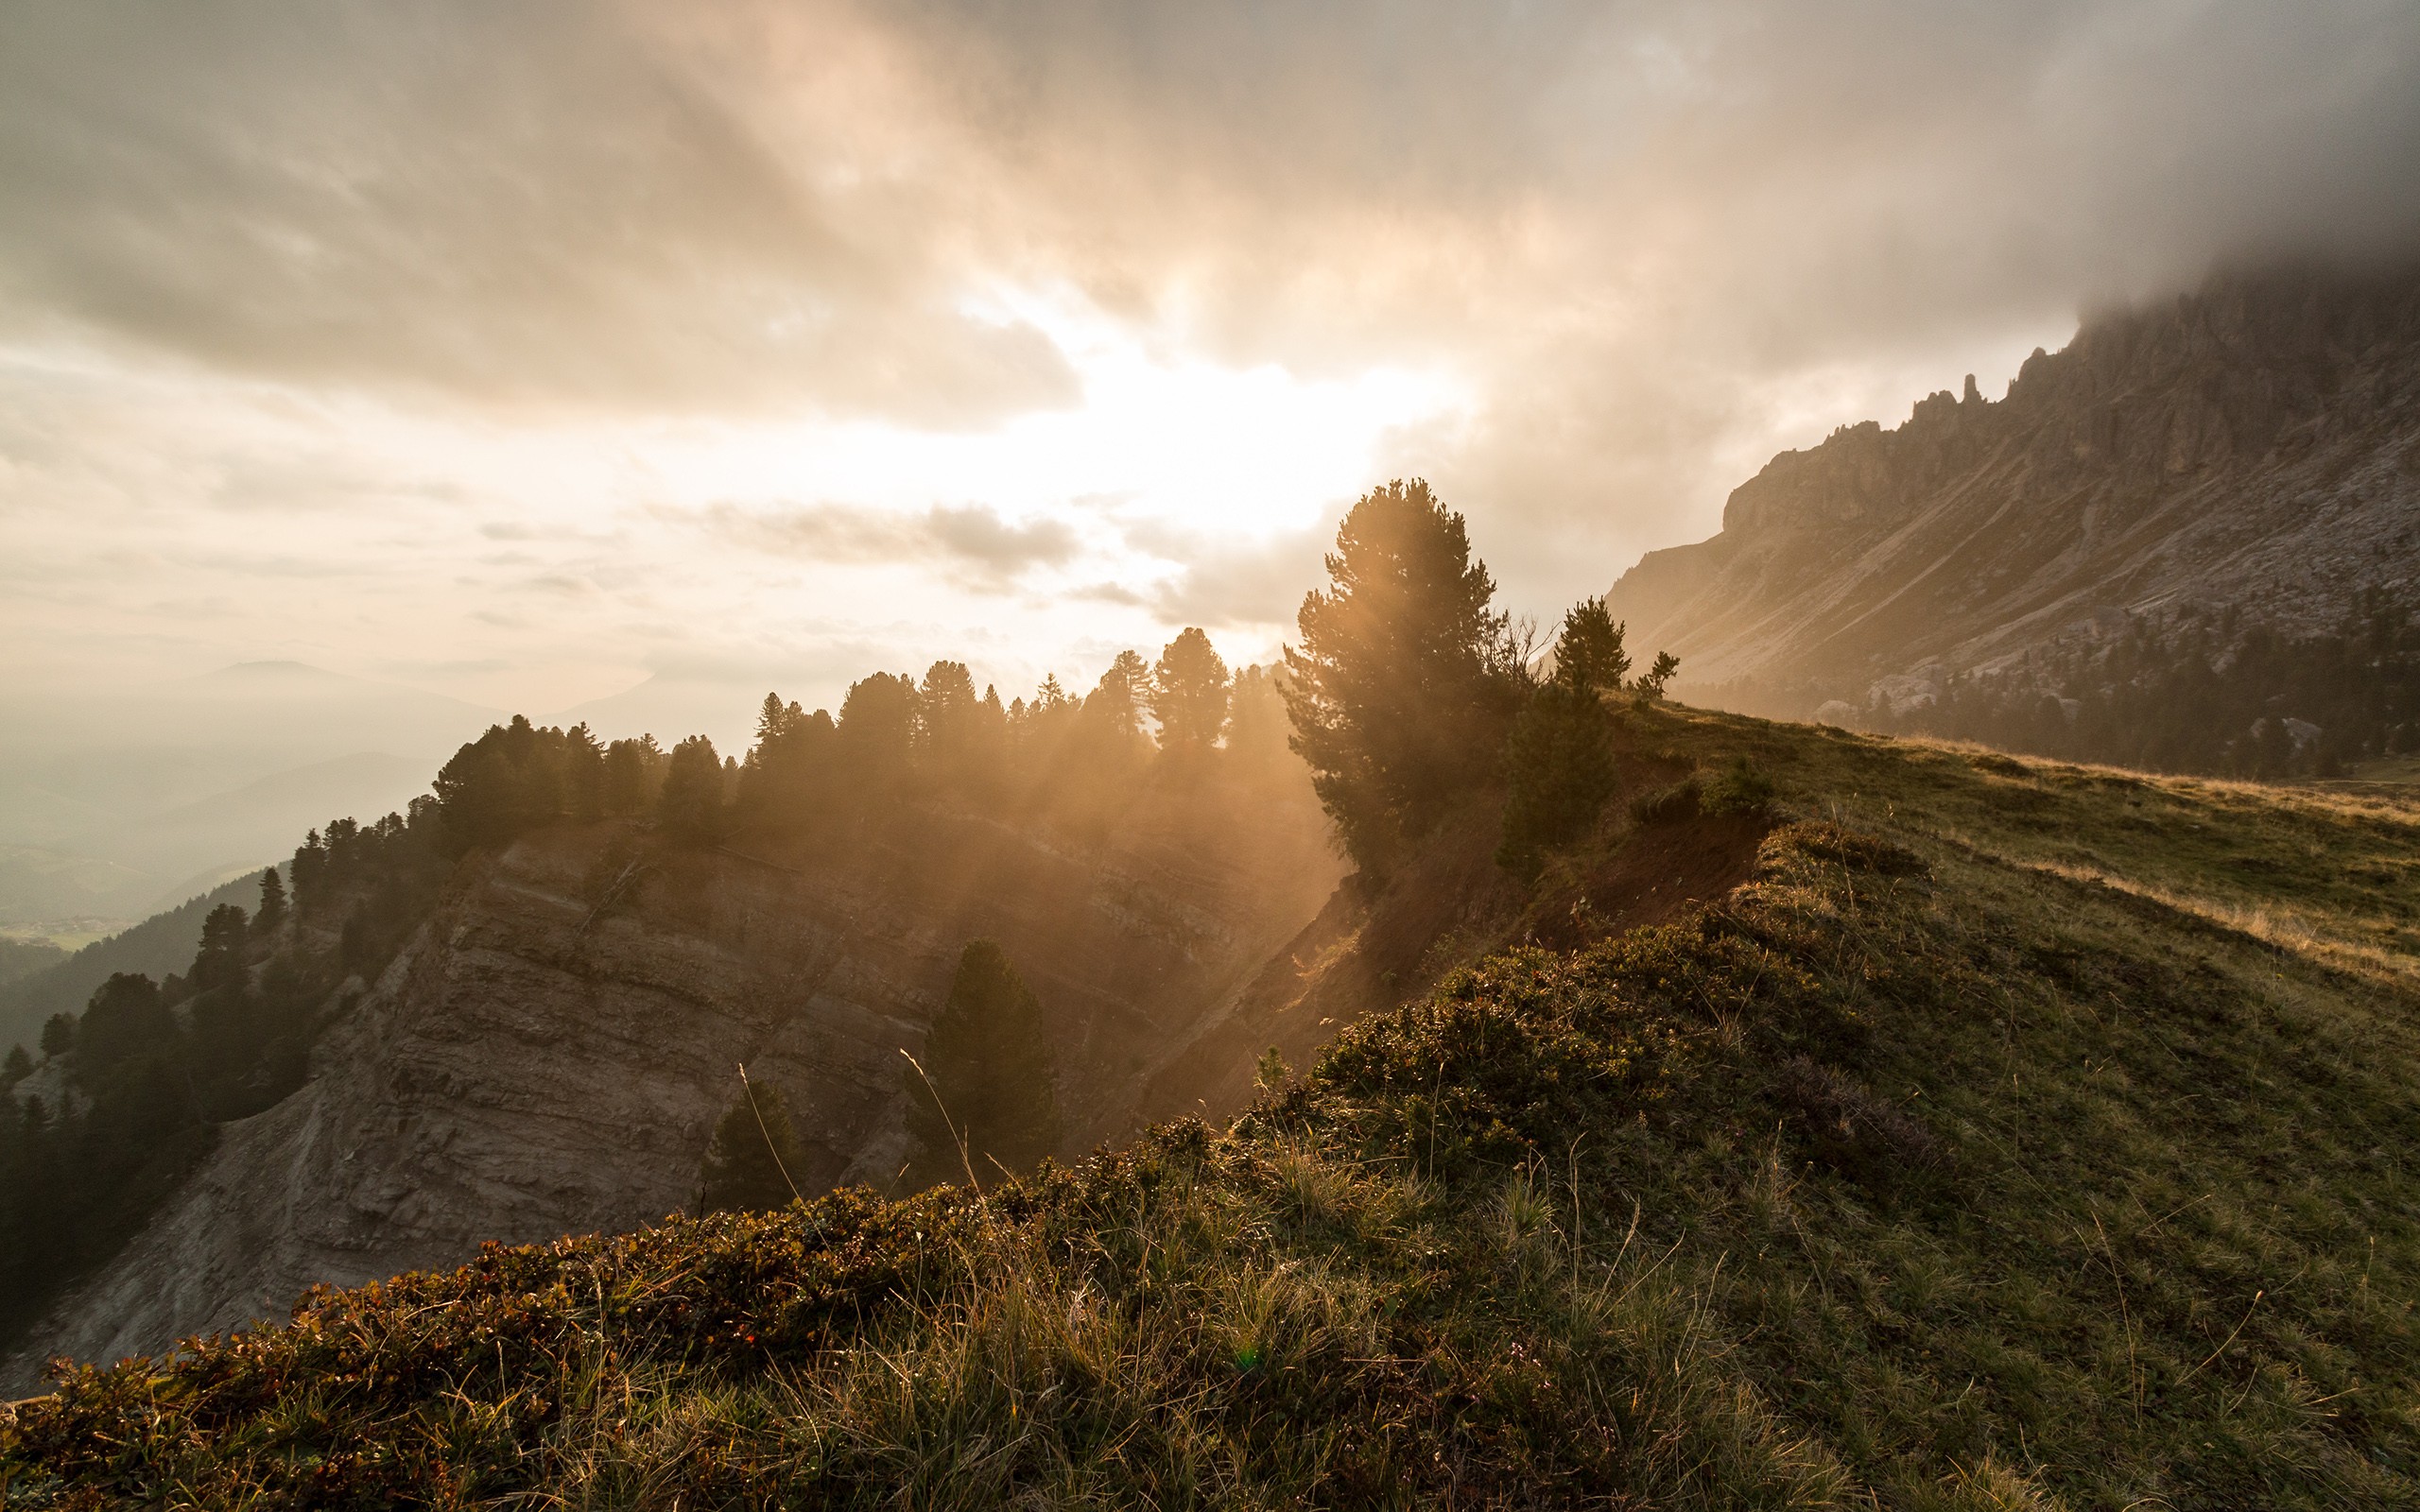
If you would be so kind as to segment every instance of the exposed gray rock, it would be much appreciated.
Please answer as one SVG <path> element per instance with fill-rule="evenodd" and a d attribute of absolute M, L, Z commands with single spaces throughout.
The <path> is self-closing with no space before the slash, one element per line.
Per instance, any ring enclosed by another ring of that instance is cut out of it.
<path fill-rule="evenodd" d="M 1637 644 L 1680 654 L 1687 696 L 1757 711 L 1802 716 L 1826 699 L 1919 701 L 1945 674 L 2006 666 L 2046 643 L 2113 638 L 2134 613 L 2227 609 L 2292 634 L 2334 628 L 2365 587 L 2420 598 L 2420 269 L 2358 274 L 2287 269 L 2216 277 L 2200 293 L 2089 321 L 2059 354 L 2033 353 L 2001 402 L 1935 393 L 1894 431 L 1871 422 L 1844 428 L 1812 451 L 1783 453 L 1730 497 L 1721 533 L 1704 542 L 1648 554 L 1612 588 L 1609 604 Z"/>
<path fill-rule="evenodd" d="M 1270 805 L 1262 792 L 1145 802 L 1099 847 L 964 816 L 918 812 L 843 838 L 773 853 L 694 852 L 666 854 L 602 908 L 599 854 L 627 833 L 614 824 L 556 830 L 464 867 L 437 914 L 313 1055 L 311 1080 L 275 1108 L 226 1128 L 216 1151 L 112 1263 L 57 1305 L 0 1372 L 10 1395 L 35 1389 L 44 1355 L 106 1361 L 283 1313 L 308 1285 L 356 1283 L 468 1259 L 479 1244 L 633 1229 L 689 1206 L 711 1125 L 736 1091 L 735 1066 L 785 1089 L 809 1161 L 802 1184 L 887 1183 L 904 1161 L 901 1048 L 917 1049 L 967 938 L 997 936 L 1038 993 L 1062 1045 L 1059 1093 L 1073 1153 L 1132 1128 L 1142 1090 L 1164 1061 L 1321 908 L 1340 873 L 1310 802 Z"/>

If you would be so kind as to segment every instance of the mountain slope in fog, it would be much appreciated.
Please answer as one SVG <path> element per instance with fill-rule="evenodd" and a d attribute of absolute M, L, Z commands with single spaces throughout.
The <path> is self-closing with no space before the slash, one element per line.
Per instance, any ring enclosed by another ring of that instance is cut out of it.
<path fill-rule="evenodd" d="M 2228 610 L 2290 635 L 2335 628 L 2365 588 L 2420 596 L 2420 268 L 2366 276 L 2284 269 L 2216 277 L 2196 295 L 2089 320 L 2065 351 L 2031 357 L 2002 401 L 1937 392 L 1893 431 L 1871 421 L 1843 429 L 1811 451 L 1784 453 L 1731 495 L 1719 536 L 1647 556 L 1615 584 L 1608 601 L 1640 644 L 1672 647 L 1697 697 L 1800 715 L 1824 700 L 1917 691 L 1948 673 L 2004 665 L 2050 642 L 2117 635 L 2132 614 Z"/>

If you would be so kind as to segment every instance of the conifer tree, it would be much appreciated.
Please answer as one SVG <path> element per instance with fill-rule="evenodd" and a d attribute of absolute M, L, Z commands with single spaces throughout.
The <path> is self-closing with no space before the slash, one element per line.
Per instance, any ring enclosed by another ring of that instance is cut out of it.
<path fill-rule="evenodd" d="M 978 1181 L 993 1179 L 1002 1168 L 1021 1174 L 1056 1148 L 1061 1131 L 1054 1087 L 1054 1059 L 1040 1005 L 994 940 L 978 939 L 963 949 L 947 1001 L 928 1034 L 920 1072 L 907 1068 L 908 1128 L 911 1141 L 909 1174 L 918 1185 L 965 1179 L 969 1166 Z"/>
<path fill-rule="evenodd" d="M 1610 693 L 1618 691 L 1633 662 L 1624 646 L 1626 625 L 1614 623 L 1601 597 L 1583 600 L 1566 614 L 1555 649 L 1555 679 L 1572 686 Z"/>
<path fill-rule="evenodd" d="M 562 749 L 562 812 L 577 819 L 589 820 L 598 817 L 604 811 L 604 749 L 584 721 L 564 732 Z"/>
<path fill-rule="evenodd" d="M 748 1080 L 743 1071 L 740 1091 L 718 1121 L 700 1168 L 701 1201 L 704 1211 L 757 1211 L 782 1208 L 797 1198 L 805 1162 L 778 1087 Z"/>
<path fill-rule="evenodd" d="M 1315 788 L 1351 854 L 1365 870 L 1378 870 L 1399 838 L 1426 827 L 1458 796 L 1488 774 L 1526 681 L 1523 672 L 1508 662 L 1507 617 L 1489 609 L 1495 587 L 1484 564 L 1472 559 L 1463 519 L 1438 501 L 1424 481 L 1393 482 L 1364 495 L 1340 523 L 1336 551 L 1324 558 L 1332 586 L 1306 595 L 1298 617 L 1302 644 L 1287 647 L 1285 694 L 1294 732 L 1290 744 L 1311 767 Z"/>
<path fill-rule="evenodd" d="M 1114 738 L 1128 739 L 1140 734 L 1144 702 L 1150 684 L 1150 668 L 1138 652 L 1130 649 L 1119 651 L 1082 705 L 1087 721 Z"/>
<path fill-rule="evenodd" d="M 1508 793 L 1498 863 L 1524 876 L 1536 872 L 1543 850 L 1577 839 L 1593 823 L 1616 786 L 1617 775 L 1612 745 L 1613 720 L 1604 704 L 1604 695 L 1619 687 L 1630 662 L 1621 645 L 1623 629 L 1611 622 L 1600 600 L 1589 599 L 1567 612 L 1555 650 L 1555 676 L 1533 694 L 1510 732 L 1505 752 Z"/>
<path fill-rule="evenodd" d="M 31 1074 L 33 1061 L 22 1042 L 12 1046 L 4 1062 L 0 1062 L 0 1090 L 12 1088 Z"/>
<path fill-rule="evenodd" d="M 89 1083 L 98 1074 L 118 1064 L 169 1049 L 179 1035 L 176 1022 L 163 1002 L 157 986 L 147 975 L 115 972 L 94 993 L 75 1033 L 79 1078 Z"/>
<path fill-rule="evenodd" d="M 249 932 L 245 911 L 235 904 L 221 904 L 212 909 L 204 919 L 199 950 L 185 979 L 197 993 L 242 982 L 246 959 L 245 944 Z"/>
<path fill-rule="evenodd" d="M 605 748 L 602 772 L 602 807 L 605 814 L 625 818 L 651 812 L 665 778 L 666 757 L 650 733 L 632 738 L 614 741 Z"/>
<path fill-rule="evenodd" d="M 1638 700 L 1643 703 L 1656 702 L 1664 698 L 1669 679 L 1677 673 L 1680 665 L 1679 659 L 1668 651 L 1659 651 L 1650 669 L 1637 679 L 1634 688 Z"/>
<path fill-rule="evenodd" d="M 876 672 L 852 685 L 844 700 L 837 727 L 837 747 L 846 787 L 859 795 L 882 793 L 896 788 L 912 759 L 919 721 L 919 695 L 913 679 L 905 674 L 895 675 Z"/>
<path fill-rule="evenodd" d="M 1201 628 L 1187 627 L 1167 645 L 1152 671 L 1148 692 L 1149 709 L 1159 724 L 1161 747 L 1172 753 L 1197 755 L 1216 745 L 1226 730 L 1230 704 L 1230 679 L 1227 667 Z"/>
<path fill-rule="evenodd" d="M 656 807 L 657 823 L 669 833 L 690 842 L 710 842 L 720 837 L 725 808 L 726 772 L 709 738 L 699 734 L 683 741 L 673 748 Z"/>
<path fill-rule="evenodd" d="M 73 1015 L 60 1011 L 50 1016 L 44 1021 L 39 1040 L 40 1048 L 45 1057 L 63 1056 L 75 1047 L 77 1022 Z"/>
<path fill-rule="evenodd" d="M 259 881 L 260 893 L 259 903 L 251 920 L 253 932 L 262 936 L 272 934 L 284 919 L 286 910 L 287 900 L 283 881 L 275 867 L 264 868 Z"/>
<path fill-rule="evenodd" d="M 322 905 L 321 887 L 328 857 L 320 831 L 313 828 L 292 857 L 291 871 L 293 902 L 298 911 L 308 915 Z"/>

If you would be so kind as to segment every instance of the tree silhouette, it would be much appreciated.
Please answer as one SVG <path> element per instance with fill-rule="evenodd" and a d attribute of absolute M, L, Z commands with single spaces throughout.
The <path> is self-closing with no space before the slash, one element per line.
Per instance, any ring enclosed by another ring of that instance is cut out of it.
<path fill-rule="evenodd" d="M 204 919 L 199 951 L 185 979 L 197 993 L 222 987 L 240 985 L 244 975 L 248 930 L 245 911 L 233 904 L 221 904 L 212 909 Z"/>
<path fill-rule="evenodd" d="M 756 741 L 741 768 L 737 805 L 752 821 L 781 823 L 798 820 L 814 811 L 829 793 L 837 729 L 828 712 L 820 709 L 808 713 L 795 701 L 785 704 L 777 695 L 769 693 L 760 710 Z"/>
<path fill-rule="evenodd" d="M 179 1037 L 177 1022 L 163 1001 L 157 985 L 146 974 L 113 973 L 95 993 L 77 1026 L 75 1037 L 78 1079 L 88 1084 L 117 1065 L 170 1049 Z"/>
<path fill-rule="evenodd" d="M 1614 623 L 1601 597 L 1583 600 L 1567 612 L 1555 649 L 1555 679 L 1571 686 L 1607 693 L 1619 691 L 1633 662 L 1624 646 L 1626 625 Z"/>
<path fill-rule="evenodd" d="M 919 694 L 909 677 L 877 672 L 852 685 L 844 700 L 838 723 L 838 749 L 847 789 L 862 798 L 890 792 L 899 785 L 911 761 L 919 724 Z"/>
<path fill-rule="evenodd" d="M 781 1093 L 773 1085 L 749 1082 L 743 1074 L 740 1092 L 718 1120 L 700 1165 L 701 1206 L 706 1212 L 768 1211 L 788 1205 L 798 1194 L 795 1185 L 805 1164 Z"/>
<path fill-rule="evenodd" d="M 631 818 L 651 812 L 665 779 L 667 758 L 650 733 L 632 738 L 614 741 L 604 749 L 602 767 L 602 809 L 607 815 Z"/>
<path fill-rule="evenodd" d="M 1508 794 L 1497 862 L 1522 876 L 1535 874 L 1543 850 L 1577 839 L 1591 826 L 1618 782 L 1613 747 L 1613 717 L 1604 706 L 1605 694 L 1618 689 L 1631 662 L 1622 647 L 1623 628 L 1610 621 L 1601 600 L 1589 598 L 1567 612 L 1555 650 L 1555 675 L 1532 695 L 1510 731 L 1506 750 Z"/>
<path fill-rule="evenodd" d="M 1160 725 L 1160 744 L 1169 752 L 1194 756 L 1215 746 L 1226 730 L 1230 704 L 1230 679 L 1227 667 L 1201 628 L 1187 627 L 1167 645 L 1152 671 L 1148 692 L 1149 710 Z"/>
<path fill-rule="evenodd" d="M 1650 703 L 1661 700 L 1665 696 L 1668 681 L 1679 671 L 1680 660 L 1669 651 L 1659 651 L 1648 672 L 1640 676 L 1635 684 L 1635 692 L 1640 701 Z"/>
<path fill-rule="evenodd" d="M 726 771 L 709 738 L 698 734 L 683 741 L 673 748 L 656 807 L 657 822 L 667 833 L 685 841 L 707 843 L 720 838 L 725 809 Z"/>
<path fill-rule="evenodd" d="M 258 906 L 252 917 L 252 930 L 261 936 L 272 934 L 283 920 L 286 912 L 287 901 L 283 880 L 275 867 L 264 868 L 260 878 L 260 894 Z"/>
<path fill-rule="evenodd" d="M 1284 686 L 1294 734 L 1290 744 L 1312 768 L 1314 786 L 1350 852 L 1365 871 L 1378 871 L 1400 837 L 1422 829 L 1491 768 L 1522 688 L 1521 675 L 1505 662 L 1507 618 L 1489 610 L 1495 588 L 1485 566 L 1471 558 L 1464 523 L 1417 480 L 1392 483 L 1363 495 L 1339 524 L 1336 551 L 1324 558 L 1332 586 L 1306 595 L 1297 619 L 1303 644 L 1285 651 L 1289 675 Z"/>
<path fill-rule="evenodd" d="M 1061 1133 L 1054 1086 L 1054 1061 L 1040 1005 L 995 941 L 980 938 L 964 947 L 945 1005 L 927 1035 L 921 1074 L 912 1065 L 906 1070 L 911 1177 L 920 1185 L 964 1178 L 970 1163 L 977 1180 L 990 1179 L 1001 1168 L 1022 1173 L 1055 1149 Z"/>

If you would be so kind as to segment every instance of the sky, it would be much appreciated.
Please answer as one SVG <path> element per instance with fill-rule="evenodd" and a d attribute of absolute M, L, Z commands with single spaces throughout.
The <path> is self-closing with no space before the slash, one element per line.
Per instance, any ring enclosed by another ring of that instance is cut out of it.
<path fill-rule="evenodd" d="M 1976 375 L 1995 396 L 2031 349 L 2062 345 L 2084 311 L 2183 289 L 2229 260 L 2395 254 L 2420 242 L 2420 9 L 2404 0 L 2102 0 L 2090 4 L 973 4 L 181 5 L 21 0 L 0 17 L 0 695 L 128 696 L 238 662 L 285 660 L 503 708 L 740 730 L 764 689 L 832 707 L 856 676 L 955 657 L 1011 697 L 1048 672 L 1085 687 L 1115 653 L 1201 624 L 1235 662 L 1274 655 L 1343 507 L 1388 477 L 1425 475 L 1468 523 L 1512 609 L 1546 619 L 1608 585 L 1644 551 L 1712 534 L 1725 495 L 1771 456 Z"/>

